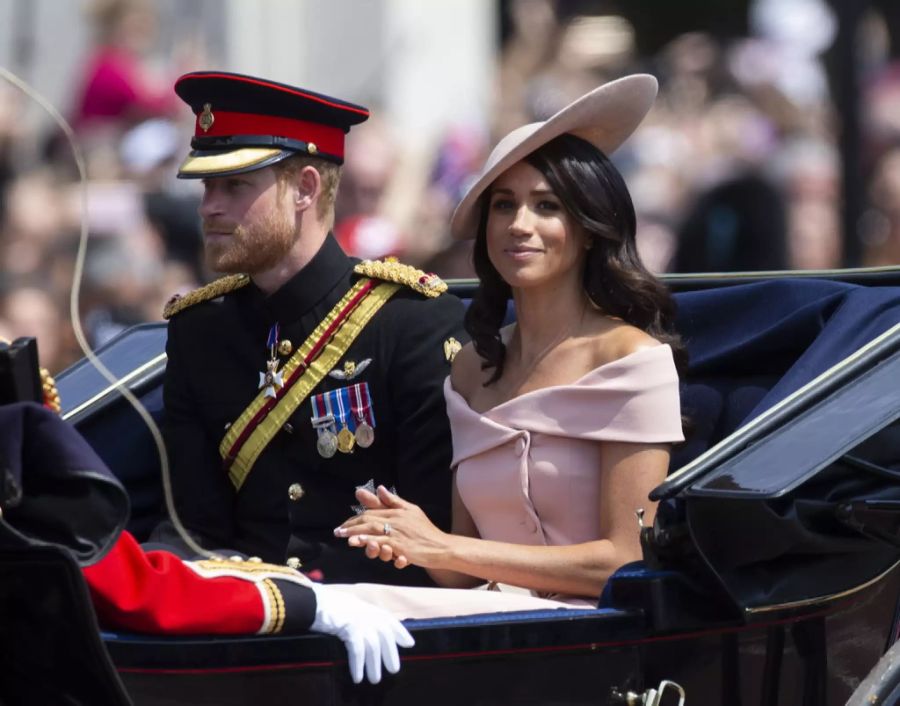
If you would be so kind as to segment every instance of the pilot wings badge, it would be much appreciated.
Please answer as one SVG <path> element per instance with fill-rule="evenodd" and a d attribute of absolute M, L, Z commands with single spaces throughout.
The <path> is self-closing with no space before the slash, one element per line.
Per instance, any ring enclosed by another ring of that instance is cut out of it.
<path fill-rule="evenodd" d="M 336 369 L 332 370 L 327 374 L 331 377 L 340 380 L 347 381 L 351 380 L 361 374 L 369 365 L 373 361 L 370 357 L 357 363 L 349 360 L 344 362 L 343 369 Z"/>

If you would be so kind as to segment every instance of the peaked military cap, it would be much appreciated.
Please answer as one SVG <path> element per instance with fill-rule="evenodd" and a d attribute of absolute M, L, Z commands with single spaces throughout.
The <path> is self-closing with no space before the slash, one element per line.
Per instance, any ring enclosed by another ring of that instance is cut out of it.
<path fill-rule="evenodd" d="M 370 113 L 364 107 L 297 87 L 239 74 L 223 72 L 195 72 L 180 76 L 175 85 L 176 94 L 189 105 L 196 116 L 195 131 L 191 144 L 192 150 L 179 169 L 178 178 L 200 178 L 232 175 L 266 167 L 297 153 L 305 154 L 341 164 L 344 157 L 344 138 L 350 127 L 366 120 Z"/>

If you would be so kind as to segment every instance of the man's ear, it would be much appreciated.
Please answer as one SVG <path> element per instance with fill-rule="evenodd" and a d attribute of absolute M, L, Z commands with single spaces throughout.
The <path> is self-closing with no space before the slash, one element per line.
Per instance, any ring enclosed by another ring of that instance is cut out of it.
<path fill-rule="evenodd" d="M 321 176 L 316 168 L 308 165 L 302 167 L 297 173 L 295 181 L 295 206 L 298 211 L 305 211 L 315 204 L 316 204 L 321 193 L 322 185 Z"/>

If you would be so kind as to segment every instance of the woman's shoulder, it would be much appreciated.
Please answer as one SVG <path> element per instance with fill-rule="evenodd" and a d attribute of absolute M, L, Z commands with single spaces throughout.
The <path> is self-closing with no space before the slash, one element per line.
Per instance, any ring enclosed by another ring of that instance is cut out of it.
<path fill-rule="evenodd" d="M 469 342 L 462 347 L 453 359 L 450 376 L 451 384 L 454 390 L 468 401 L 472 392 L 483 376 L 481 365 L 482 360 L 475 350 L 473 343 Z"/>
<path fill-rule="evenodd" d="M 643 350 L 658 348 L 664 345 L 650 334 L 632 325 L 619 321 L 614 321 L 602 327 L 598 327 L 587 343 L 592 356 L 592 367 L 596 368 L 628 357 Z"/>
<path fill-rule="evenodd" d="M 484 360 L 475 350 L 473 342 L 469 341 L 455 356 L 452 363 L 450 376 L 453 389 L 465 398 L 470 399 L 469 393 L 485 382 L 489 376 L 483 367 Z M 504 345 L 508 345 L 514 325 L 510 324 L 499 329 L 500 339 Z"/>

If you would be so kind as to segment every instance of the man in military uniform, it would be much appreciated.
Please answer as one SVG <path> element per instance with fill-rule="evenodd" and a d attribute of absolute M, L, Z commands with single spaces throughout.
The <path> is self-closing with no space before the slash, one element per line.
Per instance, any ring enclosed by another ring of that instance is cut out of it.
<path fill-rule="evenodd" d="M 354 511 L 356 487 L 384 485 L 419 505 L 443 528 L 449 527 L 451 448 L 442 388 L 452 357 L 463 339 L 463 306 L 437 277 L 394 262 L 360 262 L 344 254 L 330 232 L 346 132 L 369 116 L 365 108 L 298 88 L 237 74 L 205 72 L 183 75 L 174 88 L 197 116 L 192 148 L 177 176 L 205 180 L 201 212 L 208 266 L 229 275 L 170 303 L 165 386 L 165 431 L 176 507 L 183 523 L 206 547 L 232 549 L 321 574 L 325 580 L 428 584 L 427 576 L 419 570 L 396 571 L 392 565 L 370 560 L 333 536 L 333 529 Z"/>

